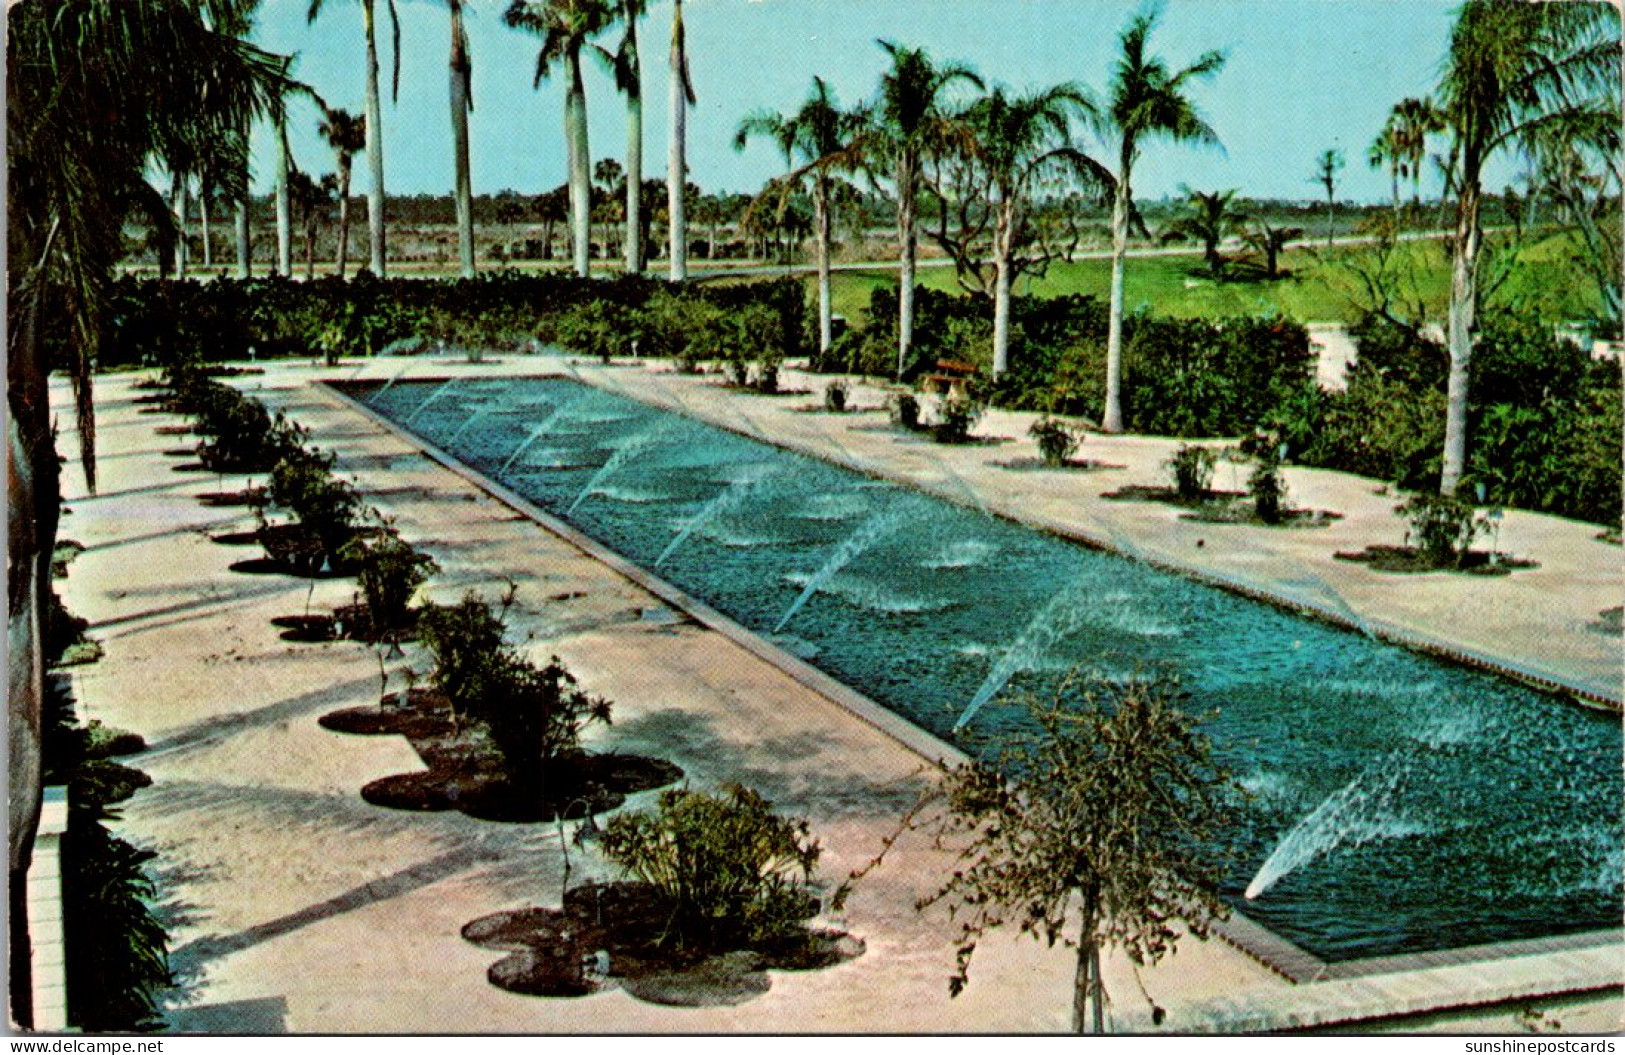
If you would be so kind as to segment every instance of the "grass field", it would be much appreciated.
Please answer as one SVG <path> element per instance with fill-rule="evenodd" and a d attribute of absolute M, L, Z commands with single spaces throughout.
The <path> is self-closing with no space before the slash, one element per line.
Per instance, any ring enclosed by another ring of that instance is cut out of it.
<path fill-rule="evenodd" d="M 1355 267 L 1371 258 L 1366 247 L 1340 246 L 1328 251 L 1323 248 L 1297 248 L 1282 254 L 1281 267 L 1289 274 L 1277 280 L 1217 281 L 1207 275 L 1199 254 L 1130 257 L 1125 276 L 1126 304 L 1131 311 L 1145 307 L 1158 314 L 1177 317 L 1227 317 L 1278 314 L 1306 323 L 1347 321 L 1357 315 L 1365 301 Z M 1540 308 L 1558 318 L 1579 318 L 1597 310 L 1596 288 L 1571 260 L 1572 240 L 1556 235 L 1524 249 L 1495 298 Z M 1429 320 L 1443 321 L 1449 286 L 1449 263 L 1440 242 L 1410 242 L 1396 249 L 1396 268 L 1406 275 L 1406 302 L 1420 301 Z M 1111 263 L 1103 258 L 1054 263 L 1043 278 L 1021 280 L 1017 293 L 1046 296 L 1080 293 L 1107 298 Z M 895 271 L 838 271 L 833 278 L 834 312 L 857 323 L 875 287 L 895 284 Z M 918 271 L 922 286 L 955 292 L 959 290 L 952 267 L 930 267 Z"/>

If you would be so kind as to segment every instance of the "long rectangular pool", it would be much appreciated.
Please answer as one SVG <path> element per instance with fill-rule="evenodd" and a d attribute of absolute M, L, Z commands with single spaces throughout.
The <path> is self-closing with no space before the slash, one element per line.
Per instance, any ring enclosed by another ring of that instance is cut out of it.
<path fill-rule="evenodd" d="M 1206 728 L 1247 793 L 1229 849 L 1237 863 L 1225 892 L 1246 914 L 1324 959 L 1333 961 L 1618 927 L 1623 913 L 1621 724 L 1483 672 L 1462 668 L 733 433 L 563 378 L 396 383 L 357 392 L 372 409 L 911 721 L 975 753 L 1023 718 L 1002 700 L 1049 690 L 1074 667 L 1114 676 L 1157 670 L 1177 675 L 1197 709 L 1218 712 Z"/>

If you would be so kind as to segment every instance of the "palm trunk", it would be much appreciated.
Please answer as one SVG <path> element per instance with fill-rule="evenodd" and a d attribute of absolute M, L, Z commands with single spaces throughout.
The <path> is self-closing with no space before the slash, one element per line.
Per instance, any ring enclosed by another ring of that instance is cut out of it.
<path fill-rule="evenodd" d="M 915 211 L 915 156 L 910 152 L 905 152 L 899 160 L 896 178 L 899 198 L 898 227 L 900 262 L 899 297 L 899 338 L 897 372 L 897 381 L 902 380 L 911 356 L 912 348 L 917 240 L 917 227 Z"/>
<path fill-rule="evenodd" d="M 821 174 L 815 178 L 813 200 L 816 237 L 815 242 L 819 304 L 818 311 L 820 358 L 827 363 L 832 349 L 833 335 L 830 260 L 831 227 L 828 180 Z"/>
<path fill-rule="evenodd" d="M 472 107 L 470 91 L 470 68 L 461 2 L 453 2 L 451 9 L 450 99 L 455 175 L 455 201 L 461 275 L 471 279 L 475 274 L 475 264 L 469 143 L 468 114 Z"/>
<path fill-rule="evenodd" d="M 1329 250 L 1333 246 L 1333 231 L 1335 200 L 1332 193 L 1329 190 L 1328 197 L 1327 228 L 1326 229 L 1326 245 Z"/>
<path fill-rule="evenodd" d="M 236 206 L 235 215 L 236 279 L 246 280 L 252 277 L 252 249 L 248 191 L 245 187 Z"/>
<path fill-rule="evenodd" d="M 340 193 L 338 227 L 338 237 L 336 251 L 336 275 L 341 279 L 345 276 L 348 253 L 351 172 L 350 164 L 347 159 L 340 167 Z"/>
<path fill-rule="evenodd" d="M 1401 205 L 1399 172 L 1396 164 L 1390 164 L 1392 201 L 1394 213 L 1397 221 L 1401 212 Z"/>
<path fill-rule="evenodd" d="M 213 260 L 209 203 L 209 194 L 201 188 L 198 198 L 202 263 L 203 267 L 213 269 Z"/>
<path fill-rule="evenodd" d="M 628 119 L 627 124 L 628 139 L 626 155 L 625 256 L 627 274 L 640 274 L 644 268 L 641 204 L 643 129 L 641 86 L 641 69 L 634 55 L 633 64 L 634 87 L 628 95 L 627 106 Z"/>
<path fill-rule="evenodd" d="M 385 186 L 380 97 L 378 78 L 379 74 L 373 0 L 363 0 L 363 14 L 366 44 L 365 93 L 365 148 L 368 157 L 371 179 L 367 197 L 368 203 L 370 267 L 377 278 L 387 278 L 386 259 Z"/>
<path fill-rule="evenodd" d="M 307 219 L 305 233 L 306 281 L 313 281 L 315 277 L 315 252 L 317 231 L 314 223 Z"/>
<path fill-rule="evenodd" d="M 278 159 L 278 174 L 275 193 L 277 244 L 277 273 L 284 277 L 292 277 L 292 219 L 290 194 L 291 156 L 284 122 L 278 129 L 279 148 Z"/>
<path fill-rule="evenodd" d="M 686 143 L 686 120 L 687 98 L 684 74 L 685 48 L 681 18 L 681 0 L 677 0 L 671 51 L 670 116 L 668 172 L 669 278 L 672 282 L 685 281 L 687 276 L 687 234 L 685 213 Z"/>
<path fill-rule="evenodd" d="M 590 159 L 585 96 L 580 61 L 580 54 L 578 46 L 566 53 L 565 60 L 568 85 L 564 102 L 565 134 L 568 146 L 569 172 L 569 190 L 572 227 L 574 268 L 577 276 L 590 277 L 591 234 Z"/>
<path fill-rule="evenodd" d="M 1121 385 L 1123 352 L 1124 293 L 1129 215 L 1131 206 L 1130 165 L 1131 147 L 1126 147 L 1122 156 L 1123 162 L 1114 199 L 1112 226 L 1113 242 L 1108 319 L 1106 391 L 1102 422 L 1103 432 L 1120 433 L 1124 428 Z"/>
<path fill-rule="evenodd" d="M 1016 221 L 1014 201 L 1007 197 L 1000 204 L 994 244 L 995 268 L 993 355 L 993 373 L 996 378 L 1008 372 L 1010 365 L 1009 355 L 1012 270 L 1012 242 Z"/>
<path fill-rule="evenodd" d="M 188 215 L 188 192 L 185 178 L 177 178 L 174 183 L 173 198 L 173 207 L 176 219 L 177 239 L 175 262 L 175 274 L 177 279 L 184 279 L 187 275 L 189 260 L 189 249 L 187 237 Z"/>
<path fill-rule="evenodd" d="M 1467 450 L 1469 371 L 1473 348 L 1473 330 L 1476 312 L 1476 268 L 1481 238 L 1479 226 L 1480 188 L 1476 171 L 1465 168 L 1460 192 L 1452 256 L 1452 279 L 1448 315 L 1448 344 L 1450 360 L 1447 388 L 1447 412 L 1440 494 L 1455 495 L 1465 471 Z"/>
<path fill-rule="evenodd" d="M 8 865 L 13 896 L 8 934 L 11 944 L 11 1009 L 18 1024 L 32 1025 L 27 905 L 17 895 L 24 890 L 41 806 L 42 775 L 43 635 L 45 605 L 59 514 L 59 463 L 52 438 L 46 363 L 37 325 L 41 304 L 36 275 L 17 319 L 7 365 L 7 494 L 8 548 L 7 571 L 8 615 L 7 660 L 8 780 Z"/>

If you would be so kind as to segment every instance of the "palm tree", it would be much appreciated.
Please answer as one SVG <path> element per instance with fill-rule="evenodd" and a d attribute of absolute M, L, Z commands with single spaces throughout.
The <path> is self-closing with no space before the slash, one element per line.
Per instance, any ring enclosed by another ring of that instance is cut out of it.
<path fill-rule="evenodd" d="M 1469 377 L 1478 300 L 1478 264 L 1483 239 L 1480 224 L 1483 173 L 1487 164 L 1505 147 L 1532 138 L 1602 139 L 1618 150 L 1619 21 L 1612 7 L 1598 3 L 1539 4 L 1500 0 L 1467 0 L 1457 17 L 1439 89 L 1440 105 L 1451 142 L 1457 202 L 1454 235 L 1451 242 L 1452 278 L 1448 309 L 1449 364 L 1446 427 L 1440 493 L 1453 496 L 1460 485 L 1466 467 Z"/>
<path fill-rule="evenodd" d="M 1125 270 L 1128 233 L 1131 225 L 1145 229 L 1133 205 L 1132 172 L 1143 140 L 1163 135 L 1176 142 L 1219 146 L 1218 137 L 1184 93 L 1189 82 L 1216 74 L 1224 66 L 1225 56 L 1216 50 L 1202 54 L 1193 64 L 1171 73 L 1162 59 L 1147 54 L 1148 41 L 1157 16 L 1154 10 L 1134 17 L 1120 36 L 1120 54 L 1111 80 L 1109 104 L 1102 118 L 1102 132 L 1118 142 L 1118 163 L 1113 211 L 1113 246 L 1108 325 L 1106 394 L 1102 425 L 1106 432 L 1121 432 L 1123 425 L 1121 390 Z"/>
<path fill-rule="evenodd" d="M 773 140 L 792 169 L 777 185 L 778 204 L 782 212 L 791 190 L 806 183 L 811 191 L 819 300 L 819 353 L 827 357 L 833 341 L 833 326 L 830 267 L 832 231 L 831 200 L 840 173 L 857 167 L 853 145 L 866 122 L 865 111 L 843 111 L 826 81 L 814 76 L 812 92 L 797 112 L 789 116 L 760 110 L 744 118 L 735 136 L 735 149 L 743 149 L 752 135 L 765 135 Z"/>
<path fill-rule="evenodd" d="M 1327 197 L 1327 215 L 1326 244 L 1329 249 L 1333 245 L 1336 176 L 1345 166 L 1346 162 L 1343 151 L 1329 148 L 1317 156 L 1313 181 L 1318 182 L 1324 187 Z"/>
<path fill-rule="evenodd" d="M 960 82 L 984 88 L 981 80 L 970 67 L 957 62 L 936 63 L 926 51 L 882 40 L 878 42 L 891 59 L 891 67 L 882 75 L 875 125 L 866 152 L 881 164 L 888 165 L 897 207 L 897 225 L 900 257 L 898 379 L 902 377 L 909 363 L 912 346 L 916 263 L 918 243 L 917 199 L 925 156 L 943 146 L 954 130 L 945 109 L 948 90 Z"/>
<path fill-rule="evenodd" d="M 211 19 L 191 0 L 122 0 L 116 3 L 14 4 L 7 7 L 8 322 L 7 334 L 8 604 L 7 686 L 9 805 L 8 843 L 11 890 L 23 890 L 39 812 L 41 703 L 43 699 L 42 632 L 50 590 L 50 562 L 60 515 L 59 461 L 55 447 L 47 377 L 53 364 L 69 374 L 74 389 L 80 461 L 89 490 L 96 490 L 93 365 L 103 342 L 124 219 L 136 210 L 158 220 L 166 211 L 145 177 L 151 165 L 176 165 L 186 149 L 218 140 L 246 147 L 241 131 L 251 120 L 271 114 L 285 86 L 285 62 L 234 35 L 248 5 L 217 0 Z M 13 965 L 11 1010 L 19 1024 L 30 1025 L 27 914 L 14 912 L 10 919 Z"/>
<path fill-rule="evenodd" d="M 582 277 L 590 276 L 591 207 L 590 160 L 585 89 L 581 69 L 581 53 L 589 38 L 606 28 L 613 15 L 604 0 L 544 0 L 539 4 L 528 0 L 512 0 L 503 18 L 508 27 L 526 30 L 542 37 L 534 83 L 538 86 L 556 62 L 563 62 L 566 82 L 564 105 L 565 136 L 568 148 L 571 219 L 575 271 Z"/>
<path fill-rule="evenodd" d="M 455 209 L 458 232 L 460 272 L 465 279 L 475 275 L 475 260 L 469 142 L 468 115 L 473 110 L 471 57 L 464 22 L 464 0 L 447 0 L 450 18 L 450 54 L 449 63 L 450 103 L 453 143 Z"/>
<path fill-rule="evenodd" d="M 1406 98 L 1396 105 L 1390 116 L 1389 125 L 1394 129 L 1396 150 L 1399 156 L 1399 175 L 1411 180 L 1413 194 L 1413 207 L 1420 206 L 1420 183 L 1427 156 L 1427 136 L 1443 131 L 1442 114 L 1428 99 Z"/>
<path fill-rule="evenodd" d="M 292 204 L 299 217 L 299 222 L 304 234 L 306 275 L 307 281 L 315 278 L 315 249 L 318 230 L 326 215 L 337 188 L 337 177 L 333 174 L 325 174 L 319 181 L 302 171 L 296 170 L 291 173 L 289 185 Z"/>
<path fill-rule="evenodd" d="M 1254 227 L 1242 236 L 1246 243 L 1265 255 L 1265 274 L 1267 278 L 1274 279 L 1280 277 L 1279 256 L 1289 243 L 1305 234 L 1302 228 L 1294 227 L 1276 228 L 1263 219 L 1257 219 Z"/>
<path fill-rule="evenodd" d="M 275 208 L 277 243 L 277 272 L 285 278 L 292 276 L 292 228 L 291 179 L 295 169 L 288 137 L 286 113 L 278 114 L 275 124 L 278 149 L 278 167 L 275 188 Z"/>
<path fill-rule="evenodd" d="M 1397 125 L 1397 115 L 1391 114 L 1388 121 L 1367 151 L 1367 161 L 1372 169 L 1387 167 L 1391 181 L 1393 211 L 1397 219 L 1400 212 L 1400 180 L 1401 170 L 1405 164 L 1405 148 L 1402 138 L 1402 134 Z"/>
<path fill-rule="evenodd" d="M 1016 251 L 1029 232 L 1026 214 L 1034 189 L 1042 181 L 1051 186 L 1059 178 L 1079 182 L 1100 191 L 1110 190 L 1114 179 L 1105 167 L 1070 144 L 1071 115 L 1093 116 L 1097 112 L 1092 101 L 1075 85 L 1063 84 L 1013 97 L 998 86 L 971 106 L 964 117 L 971 131 L 970 150 L 974 163 L 985 172 L 995 214 L 993 240 L 994 292 L 993 374 L 998 377 L 1009 370 L 1011 292 L 1017 266 Z"/>
<path fill-rule="evenodd" d="M 617 0 L 616 16 L 624 27 L 622 39 L 615 53 L 599 46 L 598 51 L 613 71 L 617 87 L 627 98 L 627 143 L 625 161 L 625 257 L 627 274 L 639 274 L 644 268 L 644 259 L 641 193 L 643 164 L 642 68 L 638 47 L 637 24 L 646 12 L 647 0 Z"/>
<path fill-rule="evenodd" d="M 375 0 L 359 0 L 362 10 L 366 52 L 365 69 L 365 143 L 371 178 L 368 194 L 370 268 L 378 278 L 387 277 L 384 157 L 375 17 Z M 386 0 L 392 27 L 393 54 L 392 99 L 398 98 L 400 64 L 400 27 L 394 0 Z M 306 22 L 314 22 L 319 16 L 327 0 L 310 0 Z"/>
<path fill-rule="evenodd" d="M 626 185 L 625 173 L 620 163 L 612 158 L 603 158 L 594 164 L 592 171 L 592 186 L 595 193 L 596 203 L 593 210 L 596 220 L 612 227 L 624 220 L 624 209 Z M 613 241 L 613 232 L 605 236 L 605 256 L 609 254 L 609 246 Z"/>
<path fill-rule="evenodd" d="M 687 108 L 697 102 L 691 79 L 682 11 L 682 0 L 675 0 L 669 63 L 670 71 L 669 94 L 670 118 L 668 171 L 667 176 L 669 260 L 669 279 L 673 282 L 685 281 L 687 276 L 687 226 L 685 212 L 686 174 L 686 126 Z"/>
<path fill-rule="evenodd" d="M 1218 248 L 1225 239 L 1238 232 L 1246 217 L 1230 209 L 1236 190 L 1207 192 L 1195 191 L 1185 188 L 1187 200 L 1187 213 L 1166 226 L 1163 236 L 1165 240 L 1188 239 L 1199 241 L 1203 246 L 1205 264 L 1210 274 L 1217 276 L 1223 272 L 1226 262 Z"/>
<path fill-rule="evenodd" d="M 339 202 L 336 273 L 339 278 L 344 278 L 347 263 L 348 247 L 350 190 L 353 159 L 365 146 L 365 128 L 361 118 L 343 109 L 326 108 L 320 132 L 326 142 L 335 154 Z"/>

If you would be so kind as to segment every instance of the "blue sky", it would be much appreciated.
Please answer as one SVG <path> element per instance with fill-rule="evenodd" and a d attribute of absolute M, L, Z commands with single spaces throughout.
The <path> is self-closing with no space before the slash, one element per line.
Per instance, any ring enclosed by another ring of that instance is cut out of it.
<path fill-rule="evenodd" d="M 1200 189 L 1238 188 L 1249 197 L 1314 198 L 1321 192 L 1309 179 L 1319 152 L 1336 146 L 1349 157 L 1339 186 L 1339 199 L 1387 200 L 1388 176 L 1366 166 L 1365 153 L 1395 101 L 1426 94 L 1436 83 L 1456 5 L 1435 0 L 1168 0 L 1152 42 L 1154 52 L 1179 65 L 1214 47 L 1229 55 L 1225 69 L 1192 93 L 1225 144 L 1223 151 L 1152 145 L 1136 172 L 1135 192 L 1142 199 L 1177 193 L 1181 183 Z M 1103 94 L 1123 24 L 1142 7 L 1142 0 L 684 0 L 697 105 L 689 115 L 690 178 L 708 190 L 754 191 L 783 164 L 765 140 L 736 154 L 731 140 L 741 118 L 757 107 L 789 112 L 806 96 L 815 73 L 830 81 L 844 103 L 872 96 L 886 60 L 875 40 L 888 38 L 971 64 L 987 79 L 1024 89 L 1070 80 Z M 532 90 L 538 40 L 501 25 L 504 0 L 471 0 L 468 23 L 475 70 L 475 109 L 471 122 L 473 180 L 477 194 L 508 188 L 534 194 L 563 182 L 562 89 L 557 77 Z M 400 100 L 385 104 L 386 183 L 391 193 L 444 193 L 451 185 L 447 58 L 450 21 L 441 0 L 399 0 L 403 42 Z M 329 0 L 318 23 L 306 25 L 306 0 L 265 0 L 255 40 L 274 51 L 299 54 L 296 72 L 334 105 L 362 110 L 363 44 L 359 2 Z M 640 29 L 645 71 L 645 170 L 651 179 L 664 176 L 670 0 L 655 0 Z M 594 62 L 586 71 L 593 158 L 624 154 L 625 108 L 607 72 Z M 300 166 L 316 173 L 332 170 L 332 155 L 316 136 L 317 113 L 302 104 L 291 124 L 293 148 Z M 256 148 L 256 187 L 265 190 L 272 170 L 268 135 Z M 365 186 L 365 169 L 357 162 L 356 191 Z"/>

